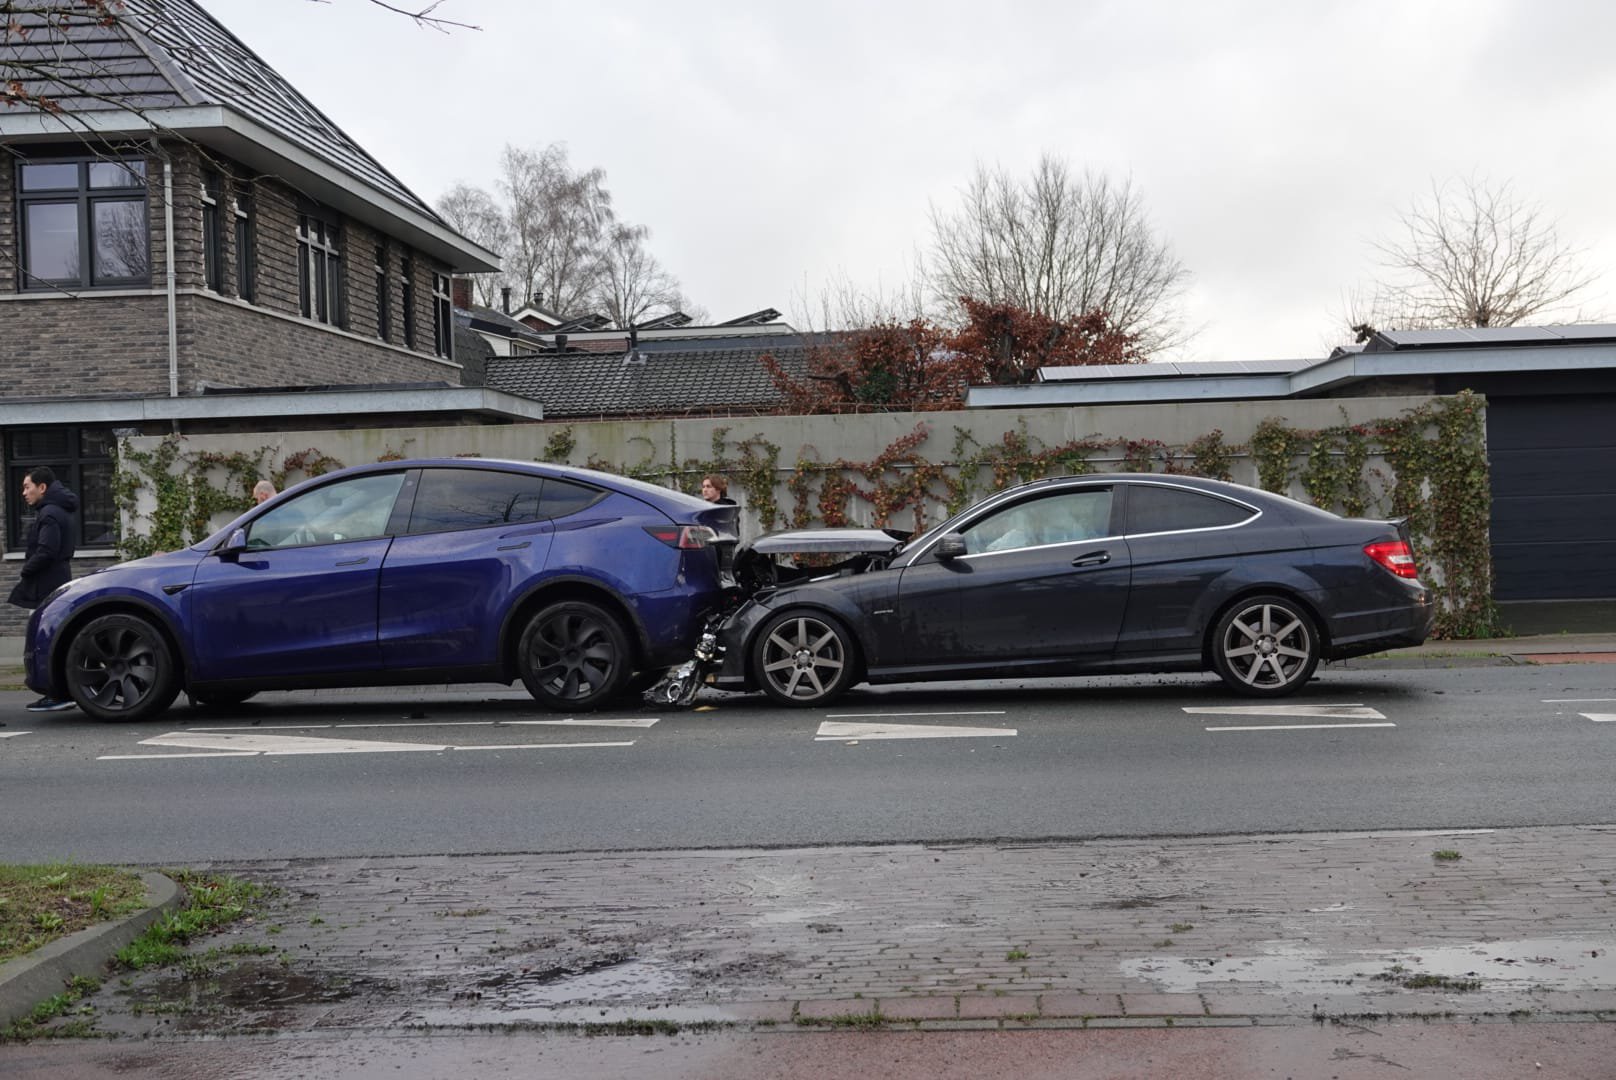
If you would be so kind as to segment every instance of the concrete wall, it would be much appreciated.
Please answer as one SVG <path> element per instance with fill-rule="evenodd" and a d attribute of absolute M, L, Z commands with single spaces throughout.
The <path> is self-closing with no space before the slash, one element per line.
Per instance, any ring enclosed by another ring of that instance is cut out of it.
<path fill-rule="evenodd" d="M 1277 415 L 1296 428 L 1321 428 L 1393 418 L 1433 400 L 1427 396 L 1262 403 L 1247 402 L 885 414 L 623 421 L 471 427 L 357 429 L 342 431 L 187 436 L 187 450 L 231 452 L 269 446 L 273 463 L 311 446 L 349 465 L 373 462 L 385 456 L 448 457 L 463 455 L 531 461 L 543 458 L 549 440 L 569 427 L 574 444 L 566 462 L 580 466 L 593 459 L 627 469 L 641 467 L 689 476 L 700 471 L 699 464 L 682 473 L 684 463 L 711 460 L 714 432 L 727 428 L 727 444 L 759 436 L 779 447 L 776 500 L 784 510 L 793 500 L 785 486 L 800 459 L 868 461 L 924 423 L 930 435 L 917 452 L 931 462 L 949 463 L 959 428 L 984 447 L 999 443 L 1006 433 L 1021 430 L 1045 447 L 1082 439 L 1158 440 L 1178 449 L 1217 428 L 1228 445 L 1246 444 L 1260 422 Z M 1232 466 L 1235 481 L 1257 485 L 1255 463 L 1238 456 Z M 760 526 L 742 491 L 733 486 L 730 493 L 743 503 L 743 526 L 755 535 Z M 1090 458 L 1096 469 L 1120 468 L 1121 454 L 1100 452 Z M 855 522 L 869 523 L 873 507 L 856 499 L 849 509 Z M 135 450 L 149 450 L 158 444 L 156 436 L 132 439 Z M 148 531 L 145 520 L 130 522 L 136 532 Z M 149 498 L 139 506 L 143 514 L 153 507 Z M 724 456 L 733 461 L 737 456 L 731 444 Z M 1384 463 L 1371 457 L 1370 468 Z"/>

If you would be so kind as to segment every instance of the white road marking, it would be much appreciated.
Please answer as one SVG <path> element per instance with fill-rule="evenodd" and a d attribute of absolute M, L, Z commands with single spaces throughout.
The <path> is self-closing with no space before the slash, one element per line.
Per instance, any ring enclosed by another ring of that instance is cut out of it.
<path fill-rule="evenodd" d="M 1616 722 L 1616 713 L 1581 713 L 1580 715 L 1596 723 L 1612 722 Z"/>
<path fill-rule="evenodd" d="M 1185 713 L 1196 714 L 1254 716 L 1289 716 L 1346 719 L 1385 720 L 1384 714 L 1358 703 L 1348 704 L 1308 705 L 1256 705 L 1213 707 L 1184 707 Z"/>
<path fill-rule="evenodd" d="M 390 722 L 339 723 L 330 726 L 340 729 L 367 728 L 441 726 L 493 726 L 499 721 L 432 721 L 424 717 L 411 720 Z"/>
<path fill-rule="evenodd" d="M 0 733 L 0 738 L 7 738 L 30 734 L 30 731 L 18 731 L 16 732 L 10 732 Z"/>
<path fill-rule="evenodd" d="M 1542 699 L 1544 703 L 1593 703 L 1616 702 L 1616 698 L 1581 698 L 1577 699 Z"/>
<path fill-rule="evenodd" d="M 303 730 L 326 729 L 334 726 L 330 724 L 305 724 L 271 725 L 240 724 L 223 726 L 197 727 L 186 729 L 195 732 L 257 731 L 270 730 Z"/>
<path fill-rule="evenodd" d="M 844 719 L 910 717 L 951 716 L 1004 715 L 1007 710 L 981 710 L 977 711 L 923 712 L 870 713 L 858 714 L 826 714 L 828 719 Z"/>
<path fill-rule="evenodd" d="M 184 747 L 212 750 L 241 750 L 269 755 L 296 754 L 390 752 L 433 752 L 449 749 L 446 745 L 273 735 L 220 733 L 173 732 L 140 741 L 142 745 L 169 747 Z"/>
<path fill-rule="evenodd" d="M 1281 731 L 1359 728 L 1395 728 L 1397 724 L 1390 722 L 1378 723 L 1315 724 L 1309 725 L 1272 725 L 1207 727 L 1203 730 L 1210 732 L 1236 732 Z"/>
<path fill-rule="evenodd" d="M 969 737 L 1011 737 L 1017 734 L 1015 729 L 893 724 L 868 724 L 827 722 L 820 724 L 815 741 L 946 738 Z"/>
<path fill-rule="evenodd" d="M 582 743 L 552 744 L 533 743 L 529 744 L 477 745 L 453 746 L 453 750 L 523 750 L 527 749 L 544 750 L 587 748 L 630 747 L 634 745 L 634 741 Z"/>
<path fill-rule="evenodd" d="M 262 756 L 256 751 L 237 751 L 233 752 L 200 752 L 188 753 L 125 755 L 100 755 L 97 760 L 109 761 L 114 760 L 147 760 L 189 758 L 205 758 L 250 757 Z"/>
<path fill-rule="evenodd" d="M 515 720 L 502 722 L 512 725 L 553 726 L 583 726 L 640 728 L 647 729 L 657 723 L 659 718 L 605 718 L 601 719 L 585 718 L 569 718 L 560 720 Z"/>

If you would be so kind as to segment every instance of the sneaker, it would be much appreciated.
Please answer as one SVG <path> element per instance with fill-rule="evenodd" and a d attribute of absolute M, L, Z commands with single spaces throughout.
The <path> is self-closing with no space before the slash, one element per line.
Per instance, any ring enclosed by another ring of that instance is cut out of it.
<path fill-rule="evenodd" d="M 78 707 L 72 700 L 57 700 L 47 697 L 43 697 L 38 700 L 26 706 L 26 711 L 37 713 L 66 711 Z"/>

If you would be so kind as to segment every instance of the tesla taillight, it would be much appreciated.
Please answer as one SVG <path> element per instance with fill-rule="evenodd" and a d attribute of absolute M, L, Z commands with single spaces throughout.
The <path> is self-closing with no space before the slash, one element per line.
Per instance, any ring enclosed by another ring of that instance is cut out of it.
<path fill-rule="evenodd" d="M 664 526 L 646 526 L 645 530 L 649 535 L 671 547 L 687 550 L 701 549 L 706 547 L 718 537 L 716 533 L 711 527 L 696 525 L 668 525 Z"/>
<path fill-rule="evenodd" d="M 1408 544 L 1400 540 L 1371 543 L 1365 546 L 1363 550 L 1374 561 L 1399 577 L 1410 578 L 1417 578 L 1417 569 L 1414 556 Z"/>

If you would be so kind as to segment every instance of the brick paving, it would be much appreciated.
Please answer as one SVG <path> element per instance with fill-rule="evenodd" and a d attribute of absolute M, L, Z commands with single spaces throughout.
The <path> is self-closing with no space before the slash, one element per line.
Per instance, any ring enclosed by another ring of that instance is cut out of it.
<path fill-rule="evenodd" d="M 755 1026 L 865 1023 L 976 1028 L 1060 1019 L 1077 1024 L 1272 1022 L 1381 1015 L 1603 1018 L 1616 1007 L 1616 970 L 1603 946 L 1616 944 L 1616 827 L 1550 827 L 1480 832 L 1352 834 L 1035 844 L 321 860 L 216 864 L 213 868 L 271 884 L 279 891 L 259 918 L 197 948 L 247 947 L 213 977 L 146 976 L 98 995 L 103 1028 L 126 1033 L 529 1024 L 634 1018 L 731 1021 Z"/>

